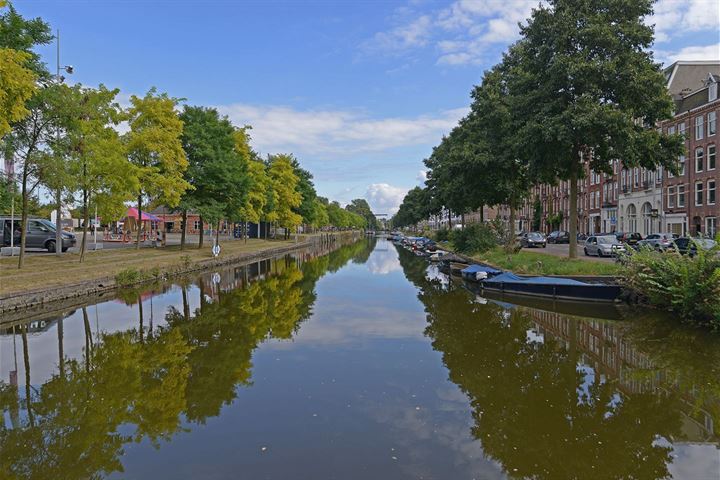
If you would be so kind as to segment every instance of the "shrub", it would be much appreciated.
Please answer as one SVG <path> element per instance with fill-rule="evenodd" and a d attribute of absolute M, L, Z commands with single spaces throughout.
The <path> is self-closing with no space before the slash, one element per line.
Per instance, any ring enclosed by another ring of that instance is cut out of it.
<path fill-rule="evenodd" d="M 435 240 L 439 242 L 440 241 L 445 241 L 449 240 L 450 232 L 447 228 L 441 228 L 435 232 Z"/>
<path fill-rule="evenodd" d="M 626 259 L 621 276 L 623 283 L 643 300 L 656 307 L 666 309 L 675 313 L 680 317 L 681 321 L 710 327 L 716 330 L 720 329 L 720 246 L 707 251 L 699 248 L 697 254 L 692 258 L 673 252 L 662 253 L 646 250 L 642 250 Z"/>
<path fill-rule="evenodd" d="M 498 245 L 498 235 L 493 225 L 486 223 L 475 223 L 467 225 L 463 230 L 454 230 L 450 235 L 453 244 L 458 251 L 464 253 L 482 253 L 487 251 Z"/>
<path fill-rule="evenodd" d="M 141 272 L 136 269 L 131 267 L 123 270 L 117 273 L 115 277 L 116 283 L 121 286 L 127 286 L 132 285 L 141 281 L 142 280 L 142 276 Z"/>

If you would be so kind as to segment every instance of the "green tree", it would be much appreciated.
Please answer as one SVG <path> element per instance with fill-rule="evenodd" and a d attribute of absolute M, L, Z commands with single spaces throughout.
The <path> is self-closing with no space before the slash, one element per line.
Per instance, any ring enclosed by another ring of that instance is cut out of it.
<path fill-rule="evenodd" d="M 183 131 L 183 124 L 174 110 L 179 100 L 164 94 L 157 94 L 156 88 L 152 88 L 144 97 L 131 96 L 131 105 L 127 113 L 130 130 L 125 136 L 126 150 L 130 162 L 136 167 L 135 171 L 138 179 L 137 201 L 138 209 L 138 227 L 136 249 L 140 248 L 141 225 L 143 197 L 147 199 L 149 204 L 155 203 L 175 207 L 179 204 L 182 194 L 192 186 L 182 177 L 189 164 L 180 139 Z"/>
<path fill-rule="evenodd" d="M 292 164 L 294 172 L 298 179 L 296 190 L 301 194 L 301 204 L 293 210 L 302 217 L 302 223 L 308 225 L 312 225 L 316 222 L 314 216 L 316 212 L 315 206 L 315 202 L 317 195 L 312 179 L 314 178 L 311 173 L 301 167 L 297 159 L 293 158 Z"/>
<path fill-rule="evenodd" d="M 248 131 L 251 127 L 245 126 L 246 127 L 236 129 L 234 134 L 235 142 L 235 149 L 242 158 L 246 159 L 247 177 L 248 177 L 247 194 L 244 202 L 240 210 L 240 219 L 244 222 L 245 228 L 244 236 L 246 243 L 248 237 L 247 226 L 248 222 L 255 223 L 259 225 L 265 214 L 265 208 L 268 201 L 268 191 L 270 188 L 270 179 L 267 173 L 266 165 L 259 159 L 257 155 L 250 146 L 250 137 Z"/>
<path fill-rule="evenodd" d="M 236 130 L 227 117 L 221 117 L 215 108 L 185 106 L 180 118 L 183 123 L 182 143 L 189 162 L 189 167 L 185 174 L 186 181 L 193 187 L 186 191 L 181 201 L 181 207 L 183 211 L 183 225 L 185 225 L 188 209 L 192 208 L 200 212 L 201 220 L 218 225 L 216 242 L 219 240 L 219 222 L 224 218 L 236 220 L 241 215 L 247 193 L 248 178 L 247 171 L 248 158 L 243 157 L 243 153 L 236 148 Z M 203 246 L 203 234 L 201 230 L 199 248 Z M 184 249 L 184 234 L 180 244 Z"/>
<path fill-rule="evenodd" d="M 555 182 L 558 178 L 570 182 L 570 257 L 576 257 L 578 179 L 582 178 L 584 161 L 593 171 L 610 173 L 612 160 L 620 159 L 627 165 L 652 169 L 659 165 L 675 169 L 678 155 L 682 153 L 682 139 L 678 136 L 667 136 L 653 128 L 658 122 L 671 117 L 673 107 L 660 67 L 652 58 L 653 28 L 644 21 L 653 14 L 653 0 L 629 0 L 619 4 L 614 0 L 551 0 L 534 10 L 527 24 L 521 28 L 522 39 L 510 50 L 509 92 L 513 103 L 517 149 L 526 156 L 532 177 L 542 182 Z"/>
<path fill-rule="evenodd" d="M 274 212 L 274 218 L 278 225 L 284 228 L 287 237 L 291 228 L 297 227 L 302 221 L 302 217 L 294 211 L 302 204 L 302 194 L 298 191 L 297 187 L 300 180 L 296 174 L 293 165 L 294 158 L 291 155 L 283 154 L 269 156 L 268 163 L 268 172 L 271 182 L 272 190 L 276 198 L 276 202 Z"/>
<path fill-rule="evenodd" d="M 368 228 L 372 230 L 377 230 L 379 226 L 379 222 L 377 220 L 368 203 L 365 199 L 353 199 L 345 208 L 347 210 L 352 213 L 356 214 L 363 218 Z"/>
<path fill-rule="evenodd" d="M 0 47 L 0 139 L 12 130 L 11 124 L 20 120 L 27 116 L 29 112 L 25 105 L 26 101 L 32 96 L 36 89 L 36 76 L 33 71 L 25 66 L 30 57 L 28 53 Z"/>

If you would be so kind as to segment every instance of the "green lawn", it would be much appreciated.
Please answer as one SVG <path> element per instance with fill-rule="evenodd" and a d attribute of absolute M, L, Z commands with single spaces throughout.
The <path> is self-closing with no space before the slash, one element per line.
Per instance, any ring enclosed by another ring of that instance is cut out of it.
<path fill-rule="evenodd" d="M 548 254 L 524 251 L 514 254 L 507 254 L 502 247 L 497 247 L 485 253 L 472 255 L 474 259 L 487 263 L 499 268 L 512 271 L 519 274 L 558 275 L 618 275 L 621 267 L 617 264 L 576 259 L 571 260 L 567 258 L 555 256 Z"/>

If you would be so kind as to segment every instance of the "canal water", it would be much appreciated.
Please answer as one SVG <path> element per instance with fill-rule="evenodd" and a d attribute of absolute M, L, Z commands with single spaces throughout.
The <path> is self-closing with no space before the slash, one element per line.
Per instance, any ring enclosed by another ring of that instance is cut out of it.
<path fill-rule="evenodd" d="M 356 242 L 319 257 L 309 252 L 204 274 L 186 281 L 126 291 L 55 316 L 3 324 L 0 333 L 0 478 L 17 479 L 505 479 L 720 479 L 720 342 L 712 335 L 678 327 L 668 319 L 620 309 L 562 305 L 499 297 L 489 298 L 446 276 L 414 254 L 381 239 Z"/>

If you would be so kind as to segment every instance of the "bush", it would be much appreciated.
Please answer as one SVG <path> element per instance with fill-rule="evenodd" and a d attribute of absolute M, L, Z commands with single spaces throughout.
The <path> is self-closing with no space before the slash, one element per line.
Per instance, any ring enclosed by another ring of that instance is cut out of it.
<path fill-rule="evenodd" d="M 454 230 L 450 235 L 453 244 L 459 252 L 471 254 L 474 253 L 483 253 L 493 248 L 498 245 L 498 234 L 493 225 L 486 223 L 476 223 L 467 225 L 463 230 Z"/>
<path fill-rule="evenodd" d="M 450 231 L 446 228 L 441 228 L 435 232 L 435 240 L 439 242 L 440 241 L 445 241 L 449 240 L 450 235 Z"/>
<path fill-rule="evenodd" d="M 117 273 L 115 277 L 116 283 L 121 286 L 127 286 L 135 284 L 139 282 L 143 279 L 141 272 L 136 269 L 131 267 L 123 270 Z"/>
<path fill-rule="evenodd" d="M 679 315 L 681 321 L 703 326 L 708 326 L 716 330 L 720 330 L 720 247 L 717 246 L 707 252 L 700 248 L 696 256 L 692 258 L 673 252 L 661 253 L 648 250 L 643 250 L 630 256 L 626 261 L 621 276 L 623 283 L 643 300 L 656 307 L 669 310 Z"/>

